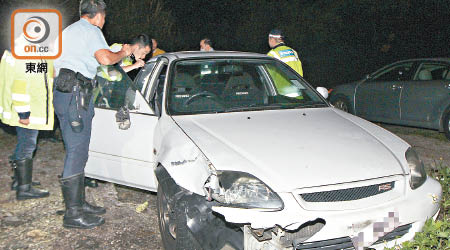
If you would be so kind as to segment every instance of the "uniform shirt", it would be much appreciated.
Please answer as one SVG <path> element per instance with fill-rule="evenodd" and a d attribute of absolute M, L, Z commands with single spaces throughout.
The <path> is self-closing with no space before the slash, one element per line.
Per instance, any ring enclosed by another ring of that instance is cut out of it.
<path fill-rule="evenodd" d="M 267 55 L 278 59 L 290 66 L 292 68 L 303 77 L 303 73 L 302 66 L 301 62 L 296 51 L 282 43 L 280 43 L 271 50 Z"/>
<path fill-rule="evenodd" d="M 54 63 L 56 74 L 57 76 L 59 73 L 59 69 L 66 68 L 80 73 L 86 77 L 91 78 L 95 76 L 99 64 L 94 55 L 96 51 L 103 49 L 109 49 L 101 30 L 97 27 L 91 24 L 82 17 L 80 20 L 67 27 L 62 33 L 62 54 Z"/>

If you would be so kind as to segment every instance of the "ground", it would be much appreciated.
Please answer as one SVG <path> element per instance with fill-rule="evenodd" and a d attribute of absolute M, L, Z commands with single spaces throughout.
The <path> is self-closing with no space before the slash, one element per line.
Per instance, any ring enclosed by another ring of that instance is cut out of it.
<path fill-rule="evenodd" d="M 15 134 L 4 132 L 10 130 L 0 128 L 0 249 L 155 249 L 162 249 L 157 219 L 156 200 L 156 193 L 133 189 L 104 182 L 100 184 L 98 188 L 87 188 L 87 198 L 92 203 L 107 207 L 107 212 L 105 216 L 106 222 L 103 226 L 89 230 L 69 230 L 62 227 L 62 216 L 56 212 L 63 209 L 61 191 L 57 176 L 61 173 L 63 164 L 64 150 L 62 143 L 54 142 L 44 138 L 40 139 L 34 162 L 34 179 L 42 182 L 42 187 L 48 189 L 51 194 L 48 198 L 24 201 L 15 201 L 15 192 L 10 190 L 11 176 L 12 172 L 7 159 L 16 143 Z M 427 168 L 432 168 L 438 164 L 444 164 L 450 167 L 450 144 L 443 135 L 435 131 L 394 126 L 381 125 L 405 140 L 413 146 L 423 160 Z"/>

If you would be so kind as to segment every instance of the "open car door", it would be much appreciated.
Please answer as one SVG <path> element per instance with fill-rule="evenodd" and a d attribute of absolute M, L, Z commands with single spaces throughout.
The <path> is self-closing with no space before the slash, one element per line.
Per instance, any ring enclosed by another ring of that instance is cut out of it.
<path fill-rule="evenodd" d="M 95 113 L 92 126 L 92 133 L 89 151 L 89 158 L 85 170 L 85 175 L 93 178 L 156 192 L 157 184 L 154 172 L 153 143 L 154 131 L 158 118 L 145 100 L 141 91 L 147 87 L 143 84 L 148 84 L 153 65 L 146 64 L 142 71 L 146 73 L 144 77 L 141 73 L 135 80 L 141 80 L 141 84 L 135 84 L 119 66 L 100 66 L 96 77 L 99 87 L 94 93 Z M 130 124 L 129 128 L 120 127 L 116 119 L 116 115 L 121 108 L 127 108 L 129 112 L 129 118 Z"/>

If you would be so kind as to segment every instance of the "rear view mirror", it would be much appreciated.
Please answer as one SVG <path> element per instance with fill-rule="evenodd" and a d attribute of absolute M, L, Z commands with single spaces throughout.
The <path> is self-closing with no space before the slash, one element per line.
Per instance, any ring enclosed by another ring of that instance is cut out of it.
<path fill-rule="evenodd" d="M 322 87 L 318 87 L 316 88 L 317 92 L 319 92 L 326 100 L 328 97 L 328 90 L 326 88 Z"/>

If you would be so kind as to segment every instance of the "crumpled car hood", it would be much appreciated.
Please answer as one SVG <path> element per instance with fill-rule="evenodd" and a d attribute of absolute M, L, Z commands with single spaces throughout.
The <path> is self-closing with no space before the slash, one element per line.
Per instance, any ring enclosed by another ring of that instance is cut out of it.
<path fill-rule="evenodd" d="M 247 172 L 259 178 L 277 192 L 289 192 L 299 188 L 351 182 L 407 173 L 406 164 L 404 153 L 409 146 L 406 142 L 387 131 L 369 122 L 333 108 L 315 108 L 311 109 L 278 110 L 178 116 L 172 117 L 176 122 L 201 150 L 212 163 L 217 170 L 229 170 Z"/>

